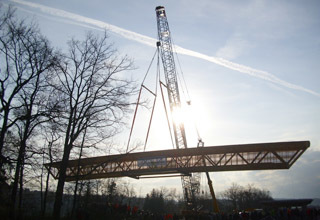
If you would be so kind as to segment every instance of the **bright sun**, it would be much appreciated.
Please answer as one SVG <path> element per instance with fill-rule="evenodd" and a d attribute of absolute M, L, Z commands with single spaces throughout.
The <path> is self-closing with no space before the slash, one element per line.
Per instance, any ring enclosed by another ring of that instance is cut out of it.
<path fill-rule="evenodd" d="M 188 113 L 186 108 L 180 107 L 174 107 L 172 111 L 172 119 L 173 121 L 176 125 L 180 125 L 187 122 L 187 120 L 190 120 L 190 117 L 188 117 Z"/>
<path fill-rule="evenodd" d="M 189 144 L 194 145 L 195 145 L 200 137 L 197 124 L 198 124 L 197 119 L 199 119 L 199 115 L 196 115 L 196 112 L 194 108 L 188 103 L 188 104 L 183 105 L 179 108 L 174 108 L 171 115 L 172 115 L 172 120 L 176 125 L 180 125 L 183 124 L 185 128 L 187 138 L 193 142 Z"/>

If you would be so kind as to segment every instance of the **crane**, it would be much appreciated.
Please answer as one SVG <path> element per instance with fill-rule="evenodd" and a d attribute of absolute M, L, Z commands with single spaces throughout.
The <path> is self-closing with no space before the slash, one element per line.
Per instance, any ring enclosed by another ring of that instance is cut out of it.
<path fill-rule="evenodd" d="M 161 175 L 154 177 L 171 177 L 179 175 L 181 178 L 187 210 L 192 215 L 197 208 L 196 200 L 200 190 L 200 172 L 205 172 L 213 202 L 213 209 L 215 213 L 219 211 L 211 180 L 208 172 L 227 171 L 259 170 L 282 169 L 289 169 L 307 149 L 310 145 L 310 141 L 300 141 L 246 144 L 238 145 L 210 146 L 204 147 L 204 143 L 198 134 L 198 146 L 195 148 L 188 148 L 184 126 L 182 122 L 173 121 L 173 126 L 176 149 L 156 151 L 129 153 L 94 157 L 75 160 L 69 160 L 65 173 L 67 181 L 122 177 L 128 177 L 137 179 L 148 178 L 155 178 L 150 175 Z M 164 6 L 158 6 L 156 9 L 159 41 L 157 43 L 157 52 L 160 52 L 163 64 L 170 108 L 171 112 L 178 111 L 181 106 L 180 96 L 169 28 Z M 61 161 L 44 164 L 48 171 L 57 180 L 61 174 Z M 129 146 L 134 120 L 133 122 L 128 143 Z M 139 104 L 140 92 L 137 103 Z"/>
<path fill-rule="evenodd" d="M 158 39 L 157 46 L 160 47 L 160 52 L 164 70 L 165 77 L 167 88 L 170 110 L 173 113 L 178 111 L 181 107 L 181 103 L 178 84 L 177 80 L 177 76 L 173 52 L 172 47 L 172 41 L 168 23 L 166 14 L 164 6 L 159 6 L 155 8 L 156 12 L 157 20 L 158 35 Z M 199 172 L 194 174 L 181 176 L 181 179 L 185 201 L 186 201 L 187 210 L 196 210 L 196 198 L 199 193 L 200 189 L 200 180 L 201 176 Z M 176 147 L 178 149 L 183 149 L 188 147 L 186 137 L 185 130 L 183 122 L 176 123 L 173 119 L 173 128 Z M 213 199 L 214 205 L 214 211 L 218 213 L 218 208 L 209 174 L 206 172 L 207 177 L 210 190 Z M 199 137 L 198 147 L 203 147 L 203 142 Z"/>

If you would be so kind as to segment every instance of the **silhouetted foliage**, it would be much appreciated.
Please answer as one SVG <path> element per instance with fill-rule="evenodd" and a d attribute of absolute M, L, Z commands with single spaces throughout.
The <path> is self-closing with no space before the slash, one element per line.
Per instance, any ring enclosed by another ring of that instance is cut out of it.
<path fill-rule="evenodd" d="M 245 187 L 239 185 L 235 183 L 232 183 L 232 186 L 226 190 L 221 193 L 221 197 L 224 199 L 229 200 L 232 204 L 230 208 L 233 210 L 248 210 L 257 208 L 261 208 L 263 206 L 259 203 L 262 201 L 271 200 L 272 198 L 270 192 L 266 190 L 260 189 L 250 184 Z"/>
<path fill-rule="evenodd" d="M 164 200 L 162 192 L 158 190 L 154 189 L 153 189 L 150 194 L 151 195 L 147 194 L 146 196 L 144 204 L 144 210 L 149 211 L 152 213 L 154 213 L 159 214 L 164 212 Z"/>
<path fill-rule="evenodd" d="M 67 163 L 69 159 L 71 151 L 81 140 L 85 139 L 87 145 L 91 145 L 89 140 L 96 142 L 109 138 L 115 135 L 123 117 L 129 108 L 130 104 L 129 99 L 134 90 L 131 80 L 121 77 L 123 72 L 133 69 L 131 60 L 126 57 L 119 57 L 108 40 L 106 33 L 101 37 L 88 33 L 83 41 L 73 39 L 68 43 L 69 49 L 68 53 L 64 54 L 60 62 L 55 68 L 56 77 L 52 82 L 51 86 L 55 89 L 57 95 L 61 101 L 61 116 L 59 121 L 63 135 L 63 155 L 60 168 L 54 210 L 54 218 L 59 218 L 66 172 Z"/>
<path fill-rule="evenodd" d="M 47 107 L 46 102 L 50 93 L 47 92 L 47 81 L 50 76 L 50 71 L 56 63 L 57 58 L 47 39 L 39 33 L 40 31 L 34 23 L 26 23 L 26 21 L 16 17 L 13 9 L 9 7 L 4 16 L 0 18 L 1 31 L 0 32 L 0 53 L 1 61 L 0 94 L 0 100 L 1 106 L 0 111 L 2 123 L 0 133 L 0 170 L 2 170 L 4 164 L 14 163 L 15 171 L 13 179 L 11 199 L 11 217 L 14 218 L 16 205 L 16 201 L 19 185 L 20 191 L 18 206 L 21 210 L 24 173 L 26 166 L 26 159 L 30 158 L 34 158 L 38 151 L 34 148 L 36 144 L 31 144 L 32 140 L 39 126 L 51 118 L 51 112 Z M 15 147 L 17 148 L 12 159 L 10 153 L 4 151 L 5 142 L 9 131 L 13 133 L 18 139 L 18 143 Z M 32 163 L 27 163 L 32 166 Z"/>

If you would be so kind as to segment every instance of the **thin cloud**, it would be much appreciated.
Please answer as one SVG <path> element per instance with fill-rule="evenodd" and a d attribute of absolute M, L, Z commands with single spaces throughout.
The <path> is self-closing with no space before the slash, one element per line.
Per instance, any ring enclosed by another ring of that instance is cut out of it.
<path fill-rule="evenodd" d="M 105 22 L 93 19 L 69 12 L 35 3 L 28 2 L 21 0 L 12 0 L 12 2 L 30 7 L 37 9 L 46 14 L 54 16 L 60 17 L 81 23 L 87 24 L 108 30 L 130 40 L 133 40 L 142 44 L 150 46 L 155 47 L 157 40 L 153 38 L 131 31 L 109 24 Z M 320 93 L 311 90 L 298 85 L 293 84 L 283 80 L 268 72 L 256 69 L 240 64 L 229 61 L 222 58 L 215 57 L 206 55 L 195 51 L 183 48 L 179 46 L 175 46 L 177 53 L 178 53 L 194 57 L 208 61 L 242 73 L 244 73 L 252 76 L 258 78 L 292 89 L 302 91 L 320 97 Z"/>

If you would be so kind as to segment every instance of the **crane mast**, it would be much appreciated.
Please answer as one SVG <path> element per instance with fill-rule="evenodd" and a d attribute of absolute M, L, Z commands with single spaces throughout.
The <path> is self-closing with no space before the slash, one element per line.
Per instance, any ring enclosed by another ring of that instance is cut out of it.
<path fill-rule="evenodd" d="M 160 52 L 163 64 L 166 83 L 169 101 L 170 109 L 172 113 L 179 110 L 181 108 L 181 104 L 178 84 L 173 52 L 172 48 L 172 44 L 169 27 L 164 7 L 159 5 L 156 9 L 157 22 L 158 32 L 158 37 L 159 41 L 156 45 L 160 47 Z M 196 195 L 199 194 L 200 187 L 200 183 L 199 179 L 200 175 L 186 176 L 182 176 L 181 178 L 184 195 L 187 207 L 187 209 L 195 209 L 196 205 L 195 201 L 196 199 Z M 182 122 L 178 123 L 173 120 L 173 128 L 176 146 L 177 149 L 182 149 L 187 148 L 187 143 L 184 125 Z"/>
<path fill-rule="evenodd" d="M 177 77 L 174 59 L 172 48 L 171 38 L 168 24 L 165 12 L 164 7 L 160 6 L 156 8 L 157 18 L 158 35 L 159 41 L 158 46 L 160 46 L 161 56 L 163 64 L 168 94 L 170 107 L 171 112 L 177 111 L 180 109 L 181 105 L 179 90 L 178 86 Z M 187 148 L 187 144 L 184 126 L 183 122 L 178 124 L 173 121 L 173 127 L 175 139 L 176 146 L 178 149 L 183 148 Z"/>

